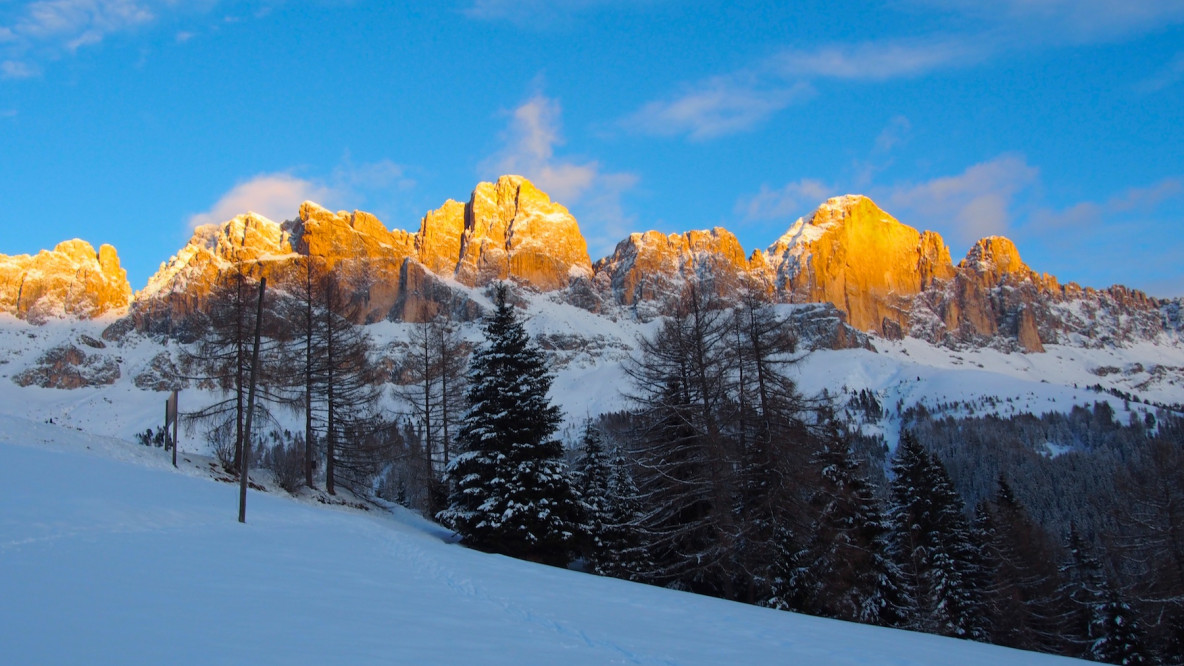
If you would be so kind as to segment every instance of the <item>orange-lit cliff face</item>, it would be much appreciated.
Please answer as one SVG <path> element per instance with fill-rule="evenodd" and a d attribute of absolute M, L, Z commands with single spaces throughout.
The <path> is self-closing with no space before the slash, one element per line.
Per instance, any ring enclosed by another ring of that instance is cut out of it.
<path fill-rule="evenodd" d="M 121 267 L 115 248 L 103 244 L 97 253 L 88 242 L 75 239 L 60 243 L 51 251 L 44 250 L 35 255 L 0 256 L 0 311 L 34 322 L 43 322 L 50 318 L 63 316 L 91 318 L 126 310 L 132 294 L 125 272 Z"/>
<path fill-rule="evenodd" d="M 308 262 L 331 269 L 359 307 L 359 321 L 393 319 L 422 320 L 445 309 L 465 319 L 480 313 L 460 285 L 479 288 L 496 280 L 508 280 L 594 311 L 608 306 L 630 309 L 642 316 L 661 315 L 689 282 L 725 301 L 745 290 L 756 290 L 776 301 L 791 303 L 830 303 L 853 328 L 887 337 L 913 336 L 944 344 L 992 345 L 1035 352 L 1054 342 L 1089 344 L 1152 338 L 1172 325 L 1160 310 L 1166 304 L 1120 286 L 1098 291 L 1062 284 L 1025 266 L 1013 242 L 997 236 L 980 240 L 956 266 L 940 235 L 903 225 L 865 196 L 834 197 L 797 222 L 767 249 L 747 255 L 734 235 L 722 228 L 676 234 L 636 233 L 619 243 L 613 254 L 592 265 L 575 217 L 524 178 L 506 175 L 493 183 L 479 183 L 466 204 L 451 200 L 424 216 L 416 233 L 389 229 L 368 212 L 332 212 L 306 201 L 294 219 L 280 224 L 248 212 L 222 224 L 199 227 L 187 245 L 164 264 L 132 302 L 135 324 L 143 329 L 202 309 L 213 288 L 235 270 L 267 278 L 273 287 L 298 291 Z M 105 246 L 97 253 L 82 241 L 71 241 L 33 257 L 0 257 L 0 309 L 37 320 L 49 312 L 88 317 L 127 307 L 130 290 L 113 248 Z"/>
<path fill-rule="evenodd" d="M 266 276 L 275 288 L 295 288 L 303 278 L 305 261 L 332 270 L 343 287 L 364 303 L 358 319 L 369 322 L 385 318 L 416 319 L 431 315 L 454 296 L 442 280 L 454 280 L 466 286 L 481 287 L 495 280 L 509 280 L 543 291 L 563 289 L 574 279 L 588 279 L 593 275 L 586 244 L 574 216 L 522 177 L 504 176 L 495 183 L 479 183 L 467 204 L 450 201 L 424 216 L 418 233 L 387 229 L 376 217 L 361 211 L 333 213 L 310 202 L 303 204 L 296 219 L 280 224 L 250 213 L 221 224 L 198 228 L 188 244 L 150 279 L 148 286 L 137 295 L 136 314 L 146 316 L 163 311 L 180 316 L 201 308 L 205 298 L 237 263 L 252 277 Z"/>

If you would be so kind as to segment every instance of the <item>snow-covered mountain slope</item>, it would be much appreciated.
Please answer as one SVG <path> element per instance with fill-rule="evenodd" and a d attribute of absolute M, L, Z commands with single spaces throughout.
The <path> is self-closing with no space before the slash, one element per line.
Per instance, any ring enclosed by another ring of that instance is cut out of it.
<path fill-rule="evenodd" d="M 873 337 L 873 349 L 801 350 L 801 360 L 791 370 L 802 389 L 811 394 L 826 390 L 841 406 L 845 395 L 867 389 L 888 409 L 881 424 L 892 444 L 900 410 L 922 403 L 931 410 L 963 409 L 1006 416 L 1017 413 L 1067 412 L 1075 405 L 1090 405 L 1099 400 L 1110 401 L 1121 424 L 1159 405 L 1184 405 L 1184 347 L 1164 341 L 1093 347 L 1049 345 L 1043 354 L 1009 353 L 990 348 L 956 350 L 912 338 L 896 341 Z M 161 421 L 165 394 L 152 390 L 155 364 L 177 354 L 178 344 L 132 332 L 108 341 L 101 335 L 112 320 L 77 321 L 63 320 L 36 326 L 7 315 L 0 315 L 0 412 L 40 421 L 50 420 L 89 432 L 128 439 Z M 563 409 L 570 425 L 590 416 L 626 408 L 628 383 L 623 364 L 635 352 L 638 336 L 652 334 L 661 321 L 640 322 L 630 317 L 613 318 L 589 312 L 546 294 L 523 292 L 527 329 L 548 353 L 557 376 L 551 396 Z M 66 390 L 18 385 L 17 380 L 45 365 L 44 357 L 51 350 L 73 347 L 84 357 L 79 374 L 114 364 L 120 372 L 109 383 Z M 403 356 L 413 323 L 383 322 L 366 326 L 380 354 L 395 363 Z M 196 410 L 217 396 L 191 386 L 181 391 L 181 410 Z M 201 433 L 182 433 L 182 448 L 205 452 Z M 480 322 L 464 323 L 463 334 L 473 345 L 481 342 Z M 488 307 L 488 300 L 478 288 L 466 291 L 472 301 Z M 782 305 L 779 313 L 788 317 L 799 308 L 817 307 Z M 394 413 L 402 409 L 389 390 L 387 408 Z"/>
<path fill-rule="evenodd" d="M 178 472 L 168 467 L 161 451 L 59 426 L 0 415 L 0 506 L 0 642 L 5 663 L 70 664 L 78 663 L 423 664 L 956 664 L 970 665 L 1077 663 L 1070 660 L 964 641 L 796 615 L 548 567 L 471 551 L 450 542 L 447 533 L 401 509 L 364 511 L 311 505 L 271 493 L 250 492 L 246 525 L 236 523 L 237 487 L 201 477 L 202 460 L 191 456 Z"/>

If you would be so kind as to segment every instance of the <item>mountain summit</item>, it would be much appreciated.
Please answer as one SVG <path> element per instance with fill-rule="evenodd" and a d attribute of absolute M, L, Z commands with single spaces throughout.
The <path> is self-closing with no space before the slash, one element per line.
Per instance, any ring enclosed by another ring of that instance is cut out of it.
<path fill-rule="evenodd" d="M 58 244 L 52 251 L 44 250 L 35 255 L 0 256 L 0 310 L 34 322 L 42 322 L 51 317 L 72 316 L 82 318 L 92 318 L 125 310 L 129 304 L 132 292 L 114 246 L 102 245 L 97 253 L 92 245 L 80 239 L 73 239 Z"/>

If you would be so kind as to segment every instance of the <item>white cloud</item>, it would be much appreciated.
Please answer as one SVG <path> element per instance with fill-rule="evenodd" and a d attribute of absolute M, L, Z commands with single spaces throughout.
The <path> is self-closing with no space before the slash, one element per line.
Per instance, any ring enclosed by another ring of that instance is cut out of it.
<path fill-rule="evenodd" d="M 967 246 L 984 236 L 1006 234 L 1014 220 L 1012 209 L 1017 195 L 1038 183 L 1039 171 L 1028 164 L 1023 156 L 1018 154 L 1005 154 L 988 161 L 974 165 L 957 175 L 937 178 L 923 183 L 902 185 L 874 194 L 901 221 L 914 227 L 941 231 L 951 243 Z"/>
<path fill-rule="evenodd" d="M 1135 85 L 1137 91 L 1145 93 L 1153 93 L 1175 85 L 1184 79 L 1184 52 L 1176 54 L 1173 59 L 1151 76 Z"/>
<path fill-rule="evenodd" d="M 206 224 L 218 224 L 249 211 L 279 222 L 294 217 L 301 203 L 307 200 L 322 202 L 334 194 L 332 188 L 284 173 L 259 174 L 249 180 L 238 184 L 225 194 L 207 211 L 193 215 L 189 219 L 190 229 Z"/>
<path fill-rule="evenodd" d="M 59 39 L 69 50 L 81 45 L 100 42 L 105 35 L 131 29 L 154 20 L 156 15 L 153 2 L 132 0 L 41 0 L 29 4 L 24 15 L 12 29 L 15 34 L 34 39 Z"/>
<path fill-rule="evenodd" d="M 629 9 L 655 0 L 473 0 L 461 11 L 469 18 L 478 20 L 510 22 L 518 27 L 540 29 L 553 27 L 557 24 L 567 23 L 580 14 L 603 8 L 619 7 Z"/>
<path fill-rule="evenodd" d="M 365 198 L 368 193 L 390 190 L 405 191 L 415 186 L 415 181 L 408 176 L 404 167 L 388 159 L 384 159 L 370 163 L 355 164 L 348 152 L 338 166 L 334 168 L 331 179 L 332 189 L 350 197 Z"/>
<path fill-rule="evenodd" d="M 1184 178 L 1170 177 L 1144 187 L 1130 187 L 1102 202 L 1087 201 L 1078 203 L 1061 210 L 1045 209 L 1038 210 L 1031 216 L 1030 227 L 1034 232 L 1057 235 L 1067 232 L 1079 233 L 1099 228 L 1110 218 L 1132 213 L 1152 211 L 1164 202 L 1181 197 L 1184 193 Z"/>
<path fill-rule="evenodd" d="M 969 39 L 931 39 L 908 42 L 894 41 L 875 41 L 852 44 L 835 44 L 807 50 L 787 50 L 772 58 L 769 64 L 784 76 L 791 77 L 880 80 L 921 75 L 940 69 L 946 69 L 979 61 L 987 55 L 985 47 Z"/>
<path fill-rule="evenodd" d="M 416 182 L 407 176 L 405 168 L 388 159 L 367 163 L 355 164 L 348 153 L 326 177 L 301 178 L 286 172 L 260 174 L 237 184 L 218 199 L 208 210 L 190 216 L 188 223 L 191 229 L 204 224 L 219 224 L 241 214 L 253 212 L 277 222 L 294 218 L 302 202 L 309 200 L 330 208 L 339 206 L 362 209 L 377 213 L 383 212 L 374 208 L 392 209 L 399 204 L 400 194 L 414 187 Z"/>
<path fill-rule="evenodd" d="M 749 130 L 794 103 L 813 96 L 813 89 L 808 83 L 771 80 L 746 73 L 738 73 L 733 75 L 713 77 L 670 99 L 648 102 L 621 122 L 624 127 L 649 134 L 662 135 L 685 134 L 696 141 Z"/>
<path fill-rule="evenodd" d="M 706 79 L 667 99 L 648 102 L 620 122 L 625 128 L 655 135 L 685 135 L 694 140 L 708 139 L 749 130 L 785 108 L 814 97 L 816 81 L 826 79 L 865 80 L 871 81 L 921 75 L 940 69 L 961 66 L 985 59 L 987 50 L 970 40 L 943 40 L 919 40 L 911 42 L 885 41 L 829 45 L 807 50 L 787 49 L 750 67 Z"/>
<path fill-rule="evenodd" d="M 14 20 L 9 25 L 0 25 L 0 54 L 8 58 L 10 62 L 49 61 L 102 42 L 112 35 L 131 32 L 161 21 L 167 15 L 208 11 L 220 0 L 190 0 L 183 2 L 176 0 L 37 0 L 23 5 Z M 192 33 L 182 32 L 177 34 L 177 41 L 182 41 Z M 30 64 L 30 70 L 35 74 L 41 70 Z"/>
<path fill-rule="evenodd" d="M 1129 39 L 1184 20 L 1184 3 L 1177 0 L 1148 0 L 1122 3 L 1111 0 L 1002 0 L 998 3 L 984 3 L 979 0 L 914 0 L 913 4 L 955 15 L 950 28 L 930 35 L 907 39 L 881 39 L 850 43 L 822 43 L 802 48 L 788 48 L 737 70 L 705 78 L 668 98 L 648 102 L 622 120 L 623 127 L 653 135 L 685 135 L 693 139 L 705 139 L 750 130 L 771 116 L 812 95 L 816 82 L 827 80 L 874 82 L 925 76 L 935 72 L 977 65 L 1011 52 Z M 1184 65 L 1178 60 L 1146 86 L 1165 87 L 1184 78 Z"/>
<path fill-rule="evenodd" d="M 631 230 L 632 219 L 625 214 L 621 201 L 622 194 L 636 186 L 637 175 L 623 172 L 606 172 L 598 161 L 577 161 L 555 157 L 555 148 L 563 144 L 561 132 L 561 107 L 557 101 L 537 93 L 513 111 L 510 124 L 503 136 L 503 148 L 479 165 L 482 178 L 494 178 L 500 175 L 513 174 L 525 176 L 555 200 L 576 212 L 592 255 L 607 254 L 615 243 Z"/>
<path fill-rule="evenodd" d="M 902 115 L 898 115 L 893 117 L 877 137 L 875 141 L 874 150 L 878 153 L 888 153 L 897 146 L 906 143 L 911 135 L 912 125 L 908 118 Z"/>
<path fill-rule="evenodd" d="M 16 79 L 33 77 L 39 74 L 40 70 L 29 63 L 15 60 L 6 60 L 0 63 L 0 78 L 7 79 Z"/>
<path fill-rule="evenodd" d="M 759 192 L 750 198 L 742 198 L 736 205 L 736 212 L 744 216 L 745 220 L 792 220 L 806 213 L 834 194 L 834 188 L 816 179 L 803 179 L 776 189 L 770 188 L 766 185 L 762 185 Z"/>
<path fill-rule="evenodd" d="M 1013 33 L 1020 32 L 1031 35 L 1044 42 L 1069 42 L 1080 43 L 1109 41 L 1159 29 L 1166 25 L 1184 21 L 1184 4 L 1176 0 L 1139 0 L 1128 2 L 1116 2 L 1112 0 L 998 0 L 988 3 L 977 0 L 914 0 L 915 4 L 972 18 Z"/>

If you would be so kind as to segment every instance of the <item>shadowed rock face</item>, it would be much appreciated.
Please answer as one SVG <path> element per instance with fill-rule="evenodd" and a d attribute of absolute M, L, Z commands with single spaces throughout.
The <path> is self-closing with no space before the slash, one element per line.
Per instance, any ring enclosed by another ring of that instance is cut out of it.
<path fill-rule="evenodd" d="M 97 253 L 88 242 L 76 239 L 60 243 L 51 251 L 42 251 L 35 255 L 0 256 L 0 311 L 37 323 L 43 322 L 52 317 L 70 316 L 80 318 L 94 318 L 111 312 L 118 313 L 128 308 L 132 292 L 114 247 L 103 244 Z"/>

